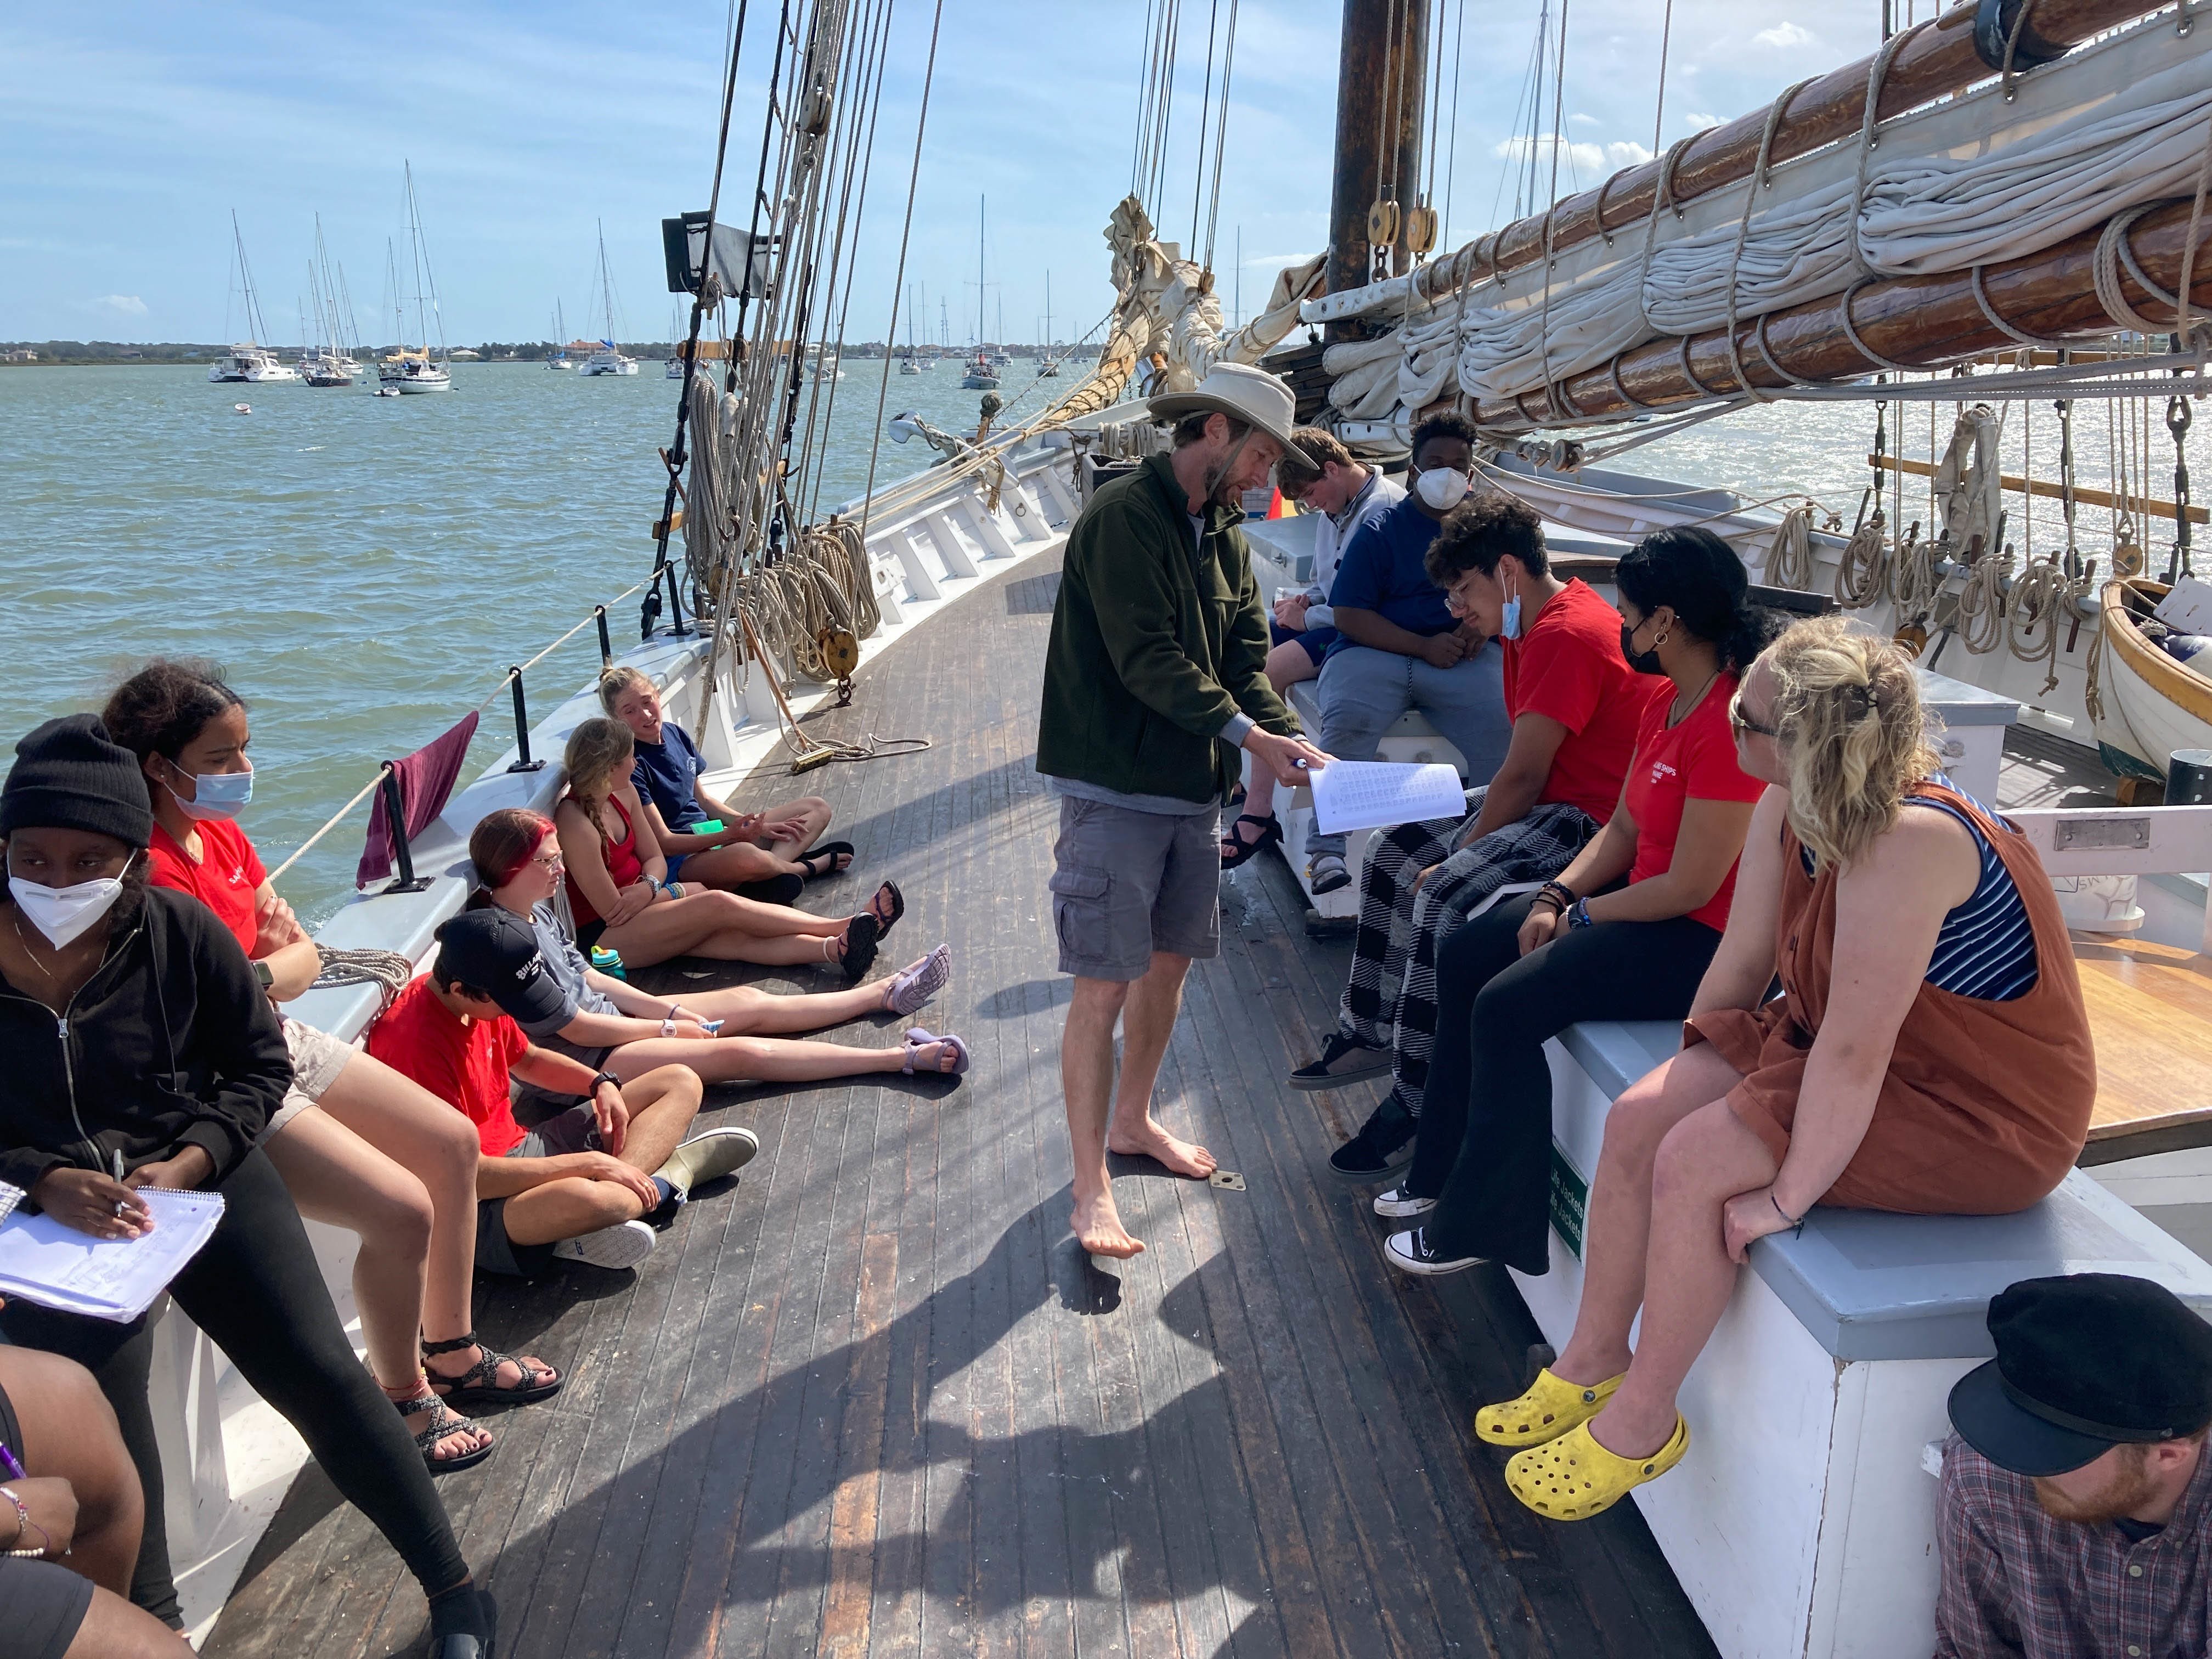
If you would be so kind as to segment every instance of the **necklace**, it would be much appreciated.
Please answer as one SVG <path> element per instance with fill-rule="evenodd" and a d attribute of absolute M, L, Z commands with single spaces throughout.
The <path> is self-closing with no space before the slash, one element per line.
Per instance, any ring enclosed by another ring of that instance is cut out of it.
<path fill-rule="evenodd" d="M 10 915 L 11 925 L 27 957 L 33 966 L 52 983 L 58 985 L 58 979 L 52 970 L 39 959 L 38 954 L 21 928 L 20 916 Z M 59 953 L 56 951 L 58 960 Z"/>
<path fill-rule="evenodd" d="M 1697 693 L 1684 702 L 1679 692 L 1667 723 L 1669 728 L 1679 724 L 1689 710 L 1694 708 L 1718 677 L 1719 671 L 1717 667 L 1698 689 Z"/>

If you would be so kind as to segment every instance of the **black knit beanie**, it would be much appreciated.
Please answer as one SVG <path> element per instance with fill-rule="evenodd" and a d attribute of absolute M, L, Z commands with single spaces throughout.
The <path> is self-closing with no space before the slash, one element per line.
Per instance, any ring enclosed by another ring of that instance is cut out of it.
<path fill-rule="evenodd" d="M 115 836 L 136 849 L 149 846 L 153 820 L 149 793 L 139 762 L 131 751 L 112 742 L 99 717 L 79 713 L 45 722 L 20 740 L 15 747 L 17 760 L 0 788 L 0 838 L 23 828 L 65 828 Z"/>

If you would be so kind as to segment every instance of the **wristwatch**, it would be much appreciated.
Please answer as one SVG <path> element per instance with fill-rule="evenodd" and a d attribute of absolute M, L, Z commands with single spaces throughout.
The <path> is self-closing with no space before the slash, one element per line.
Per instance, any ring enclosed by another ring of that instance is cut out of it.
<path fill-rule="evenodd" d="M 273 988 L 273 971 L 266 959 L 254 959 L 252 963 L 252 971 L 260 988 L 265 992 Z"/>
<path fill-rule="evenodd" d="M 619 1079 L 611 1072 L 602 1070 L 596 1073 L 587 1093 L 595 1097 L 598 1087 L 604 1084 L 614 1085 L 619 1091 L 621 1085 Z"/>
<path fill-rule="evenodd" d="M 1566 913 L 1569 928 L 1585 928 L 1593 925 L 1593 919 L 1589 913 L 1587 899 L 1578 899 Z"/>

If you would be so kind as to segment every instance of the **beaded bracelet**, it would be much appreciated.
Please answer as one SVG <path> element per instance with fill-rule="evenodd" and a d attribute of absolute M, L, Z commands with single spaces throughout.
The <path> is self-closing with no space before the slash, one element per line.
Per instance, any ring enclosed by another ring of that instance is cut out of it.
<path fill-rule="evenodd" d="M 51 1536 L 44 1528 L 33 1520 L 27 1509 L 12 1488 L 0 1485 L 0 1496 L 4 1496 L 15 1510 L 18 1519 L 18 1532 L 7 1554 L 9 1559 L 43 1559 L 51 1553 L 52 1547 Z M 18 1548 L 26 1535 L 32 1531 L 37 1532 L 43 1542 L 39 1548 Z"/>

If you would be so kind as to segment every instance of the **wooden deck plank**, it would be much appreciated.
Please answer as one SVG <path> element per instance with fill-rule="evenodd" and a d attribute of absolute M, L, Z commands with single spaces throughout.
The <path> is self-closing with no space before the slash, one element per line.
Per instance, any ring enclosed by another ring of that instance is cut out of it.
<path fill-rule="evenodd" d="M 1048 611 L 1007 603 L 1003 577 L 862 672 L 854 708 L 809 718 L 818 736 L 927 733 L 924 754 L 789 776 L 763 767 L 739 791 L 746 807 L 811 791 L 831 799 L 860 867 L 801 902 L 835 913 L 893 874 L 909 901 L 878 974 L 945 939 L 956 952 L 953 985 L 917 1022 L 962 1033 L 975 1063 L 961 1086 L 906 1079 L 712 1091 L 710 1115 L 756 1127 L 764 1155 L 731 1190 L 702 1195 L 631 1282 L 580 1268 L 479 1287 L 478 1323 L 501 1346 L 540 1352 L 572 1378 L 556 1401 L 494 1418 L 501 1454 L 442 1485 L 471 1558 L 502 1599 L 505 1656 L 836 1655 L 1176 1656 L 1703 1655 L 1711 1650 L 1630 1505 L 1577 1529 L 1545 1526 L 1504 1495 L 1500 1462 L 1468 1434 L 1472 1401 L 1518 1384 L 1533 1328 L 1510 1289 L 1486 1272 L 1415 1286 L 1389 1273 L 1364 1191 L 1328 1183 L 1321 1166 L 1376 1097 L 1373 1085 L 1307 1097 L 1279 1086 L 1331 1026 L 1348 948 L 1303 934 L 1304 900 L 1272 855 L 1224 883 L 1224 958 L 1198 966 L 1161 1075 L 1162 1115 L 1246 1176 L 1237 1194 L 1118 1159 L 1116 1193 L 1148 1251 L 1109 1274 L 1094 1269 L 1067 1236 L 1068 1163 L 1057 1064 L 1067 982 L 1056 974 L 1047 879 L 1058 803 L 1030 764 Z M 421 1629 L 420 1602 L 386 1547 L 309 1472 L 208 1650 L 212 1656 L 402 1651 Z M 831 978 L 684 963 L 647 971 L 640 983 L 674 989 L 737 981 L 811 990 Z M 878 1045 L 906 1022 L 859 1022 L 835 1040 Z"/>

